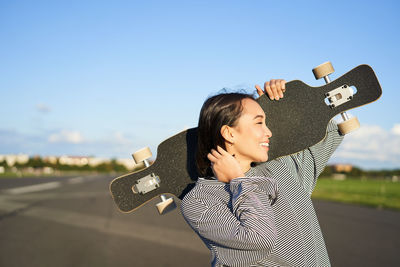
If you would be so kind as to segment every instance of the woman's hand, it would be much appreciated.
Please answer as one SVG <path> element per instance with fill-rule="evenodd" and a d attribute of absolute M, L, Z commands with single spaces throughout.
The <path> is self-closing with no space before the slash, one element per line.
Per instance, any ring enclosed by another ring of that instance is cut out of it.
<path fill-rule="evenodd" d="M 264 83 L 264 91 L 261 89 L 259 85 L 255 85 L 255 87 L 259 96 L 264 95 L 262 94 L 267 93 L 270 99 L 273 100 L 278 100 L 283 97 L 283 93 L 285 92 L 285 85 L 286 81 L 282 79 L 271 79 L 271 80 Z"/>
<path fill-rule="evenodd" d="M 229 183 L 233 179 L 240 177 L 244 177 L 244 174 L 238 161 L 230 154 L 221 147 L 217 146 L 217 150 L 212 149 L 211 152 L 206 156 L 211 162 L 211 167 L 215 176 L 216 176 L 218 180 L 225 183 Z"/>

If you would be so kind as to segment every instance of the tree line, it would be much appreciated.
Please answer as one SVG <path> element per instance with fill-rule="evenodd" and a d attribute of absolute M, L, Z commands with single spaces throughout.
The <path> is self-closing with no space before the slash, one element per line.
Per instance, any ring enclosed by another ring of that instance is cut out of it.
<path fill-rule="evenodd" d="M 88 164 L 82 165 L 73 165 L 60 163 L 58 158 L 54 164 L 44 160 L 38 156 L 30 157 L 26 163 L 20 163 L 16 162 L 13 166 L 9 166 L 6 160 L 0 161 L 0 167 L 3 167 L 6 172 L 19 171 L 26 171 L 30 170 L 39 171 L 47 167 L 55 171 L 63 171 L 106 172 L 128 172 L 129 170 L 122 164 L 118 163 L 116 159 L 112 159 L 109 161 L 101 163 L 95 166 L 92 166 Z M 400 178 L 400 169 L 386 170 L 387 169 L 379 170 L 366 170 L 353 166 L 350 171 L 343 171 L 339 172 L 335 170 L 334 166 L 327 165 L 320 176 L 323 177 L 330 177 L 335 174 L 344 174 L 349 177 L 358 178 L 381 178 L 397 176 Z M 140 165 L 132 171 L 134 171 L 144 167 Z"/>
<path fill-rule="evenodd" d="M 88 164 L 82 165 L 77 165 L 63 164 L 59 162 L 59 159 L 54 163 L 49 162 L 44 160 L 40 157 L 30 157 L 26 163 L 20 163 L 16 162 L 13 166 L 9 166 L 6 160 L 0 161 L 0 167 L 3 167 L 6 172 L 21 171 L 27 171 L 31 170 L 36 171 L 40 171 L 46 168 L 50 168 L 55 171 L 75 171 L 112 172 L 127 172 L 128 170 L 125 166 L 117 162 L 116 159 L 111 159 L 110 161 L 104 162 L 94 166 Z"/>
<path fill-rule="evenodd" d="M 345 171 L 337 172 L 334 167 L 334 166 L 327 165 L 321 175 L 319 176 L 324 177 L 330 177 L 335 174 L 344 174 L 349 177 L 356 178 L 370 178 L 374 179 L 385 178 L 390 178 L 394 176 L 399 176 L 400 178 L 400 169 L 396 169 L 388 170 L 390 169 L 374 170 L 364 170 L 360 168 L 353 166 L 351 170 L 346 172 Z"/>

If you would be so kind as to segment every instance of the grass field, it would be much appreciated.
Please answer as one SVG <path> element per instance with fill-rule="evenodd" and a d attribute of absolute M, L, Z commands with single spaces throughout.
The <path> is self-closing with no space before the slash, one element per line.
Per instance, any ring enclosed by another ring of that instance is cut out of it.
<path fill-rule="evenodd" d="M 400 211 L 400 182 L 394 182 L 386 180 L 374 180 L 368 179 L 364 180 L 356 179 L 347 179 L 342 181 L 325 178 L 320 178 L 312 195 L 312 198 L 347 203 L 359 204 L 379 208 L 396 210 Z"/>

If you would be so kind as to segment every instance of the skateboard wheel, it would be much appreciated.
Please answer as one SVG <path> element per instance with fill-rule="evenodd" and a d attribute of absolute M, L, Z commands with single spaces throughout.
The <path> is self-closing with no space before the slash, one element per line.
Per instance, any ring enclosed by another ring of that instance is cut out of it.
<path fill-rule="evenodd" d="M 312 70 L 314 75 L 317 80 L 321 78 L 325 77 L 334 72 L 334 69 L 331 63 L 331 62 L 328 61 L 318 66 L 313 69 Z"/>
<path fill-rule="evenodd" d="M 358 117 L 353 117 L 349 119 L 338 124 L 338 126 L 340 133 L 344 135 L 360 128 L 360 124 L 357 118 Z"/>
<path fill-rule="evenodd" d="M 139 150 L 132 154 L 132 156 L 135 162 L 135 164 L 138 164 L 151 157 L 152 157 L 152 154 L 149 147 L 146 147 Z"/>
<path fill-rule="evenodd" d="M 176 205 L 173 198 L 169 198 L 167 199 L 165 195 L 161 195 L 161 198 L 162 202 L 159 202 L 156 206 L 158 210 L 159 214 L 161 214 L 161 215 L 166 213 L 169 211 L 173 210 L 176 206 Z"/>

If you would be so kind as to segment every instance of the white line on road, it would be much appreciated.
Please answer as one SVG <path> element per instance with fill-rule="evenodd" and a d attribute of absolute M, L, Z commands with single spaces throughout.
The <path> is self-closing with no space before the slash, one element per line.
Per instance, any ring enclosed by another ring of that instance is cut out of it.
<path fill-rule="evenodd" d="M 57 188 L 61 186 L 61 182 L 50 182 L 48 183 L 43 183 L 35 185 L 26 186 L 22 187 L 14 188 L 6 190 L 5 191 L 6 193 L 11 194 L 20 194 L 29 193 L 47 190 L 53 189 Z"/>
<path fill-rule="evenodd" d="M 75 184 L 84 182 L 86 180 L 82 177 L 77 177 L 73 178 L 70 178 L 67 183 L 70 184 Z"/>
<path fill-rule="evenodd" d="M 86 177 L 86 178 L 79 176 L 77 177 L 71 178 L 64 182 L 51 182 L 38 184 L 34 185 L 26 186 L 5 190 L 2 192 L 9 194 L 15 195 L 20 194 L 31 193 L 36 192 L 53 189 L 60 187 L 63 183 L 66 184 L 77 184 L 93 180 L 95 178 L 91 177 Z"/>

